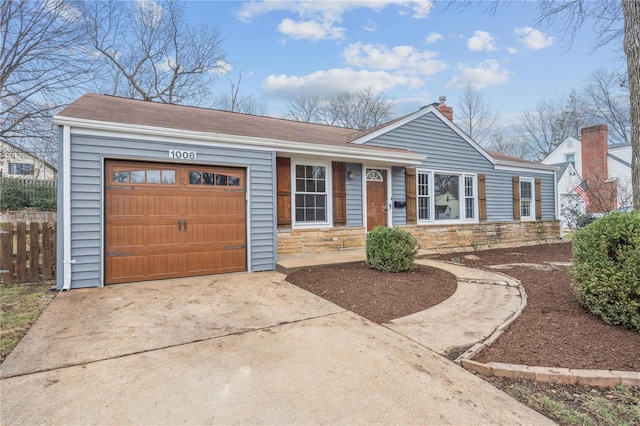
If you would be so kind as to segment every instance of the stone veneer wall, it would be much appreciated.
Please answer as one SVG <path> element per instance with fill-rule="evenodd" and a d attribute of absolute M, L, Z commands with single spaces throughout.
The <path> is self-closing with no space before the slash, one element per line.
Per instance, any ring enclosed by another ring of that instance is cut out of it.
<path fill-rule="evenodd" d="M 337 227 L 328 229 L 288 229 L 278 230 L 277 239 L 277 255 L 312 254 L 332 252 L 352 248 L 362 248 L 365 244 L 365 231 L 364 227 Z"/>
<path fill-rule="evenodd" d="M 418 241 L 419 248 L 436 251 L 474 248 L 475 249 L 520 245 L 559 240 L 560 236 L 560 221 L 533 221 L 529 222 L 488 222 L 469 224 L 439 225 L 405 225 L 399 227 L 412 233 Z M 347 249 L 360 248 L 365 247 L 365 231 L 363 227 L 338 227 L 329 229 L 288 229 L 278 230 L 277 241 L 277 252 L 279 256 L 285 255 L 312 254 L 334 252 Z"/>
<path fill-rule="evenodd" d="M 548 241 L 556 241 L 560 239 L 560 221 L 524 221 L 522 222 L 488 222 L 469 224 L 462 224 L 435 226 L 425 226 L 407 225 L 399 227 L 412 233 L 416 238 L 421 249 L 431 250 L 435 251 L 445 249 L 447 250 L 465 248 L 483 249 L 495 247 L 530 244 Z"/>

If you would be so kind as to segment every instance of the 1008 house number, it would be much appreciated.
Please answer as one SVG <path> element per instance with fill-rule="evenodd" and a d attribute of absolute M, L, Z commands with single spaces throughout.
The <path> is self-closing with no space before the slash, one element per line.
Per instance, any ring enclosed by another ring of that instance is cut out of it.
<path fill-rule="evenodd" d="M 170 150 L 169 150 L 169 158 L 176 159 L 183 159 L 194 160 L 198 157 L 195 151 Z"/>

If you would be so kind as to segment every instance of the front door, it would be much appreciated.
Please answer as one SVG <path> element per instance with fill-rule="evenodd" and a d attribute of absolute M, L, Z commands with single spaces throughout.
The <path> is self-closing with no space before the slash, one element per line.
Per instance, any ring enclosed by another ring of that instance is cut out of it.
<path fill-rule="evenodd" d="M 366 187 L 367 209 L 367 232 L 377 226 L 387 226 L 388 222 L 387 184 L 387 170 L 371 169 L 366 169 Z"/>

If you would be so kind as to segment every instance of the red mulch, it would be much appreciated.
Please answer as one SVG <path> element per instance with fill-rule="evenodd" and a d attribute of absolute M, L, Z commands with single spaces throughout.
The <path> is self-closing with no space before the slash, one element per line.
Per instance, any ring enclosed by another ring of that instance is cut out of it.
<path fill-rule="evenodd" d="M 492 346 L 482 351 L 475 359 L 484 362 L 495 362 L 584 369 L 607 369 L 640 371 L 640 334 L 621 327 L 608 325 L 579 305 L 570 288 L 571 280 L 566 266 L 557 266 L 549 272 L 519 266 L 498 271 L 514 277 L 522 282 L 528 297 L 528 303 L 522 314 Z M 375 322 L 382 323 L 428 308 L 445 300 L 455 292 L 455 280 L 452 275 L 440 270 L 419 266 L 415 272 L 403 274 L 389 274 L 368 269 L 364 263 L 309 268 L 295 272 L 286 277 L 288 281 Z M 441 255 L 438 259 L 462 261 L 465 266 L 487 269 L 489 265 L 517 263 L 549 264 L 546 262 L 569 262 L 571 258 L 571 243 L 556 243 L 533 246 Z M 478 255 L 479 260 L 466 260 L 465 255 Z"/>

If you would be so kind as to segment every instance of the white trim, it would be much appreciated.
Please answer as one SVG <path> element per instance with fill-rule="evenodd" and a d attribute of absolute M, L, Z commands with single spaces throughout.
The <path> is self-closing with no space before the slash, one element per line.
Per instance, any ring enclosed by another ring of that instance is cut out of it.
<path fill-rule="evenodd" d="M 304 159 L 296 159 L 292 158 L 290 167 L 291 185 L 291 225 L 292 229 L 328 229 L 333 227 L 333 209 L 332 190 L 333 186 L 332 163 L 320 161 L 311 161 Z M 296 188 L 296 165 L 311 166 L 320 166 L 325 167 L 325 191 L 327 199 L 325 207 L 326 209 L 326 222 L 304 222 L 296 223 L 295 201 L 295 197 L 297 193 Z"/>
<path fill-rule="evenodd" d="M 474 172 L 449 171 L 428 169 L 424 168 L 416 168 L 416 186 L 415 190 L 416 196 L 416 223 L 419 225 L 442 225 L 472 223 L 479 223 L 479 204 L 478 181 L 478 173 Z M 459 208 L 459 219 L 441 220 L 436 220 L 435 202 L 436 204 L 435 183 L 435 174 L 446 175 L 455 175 L 461 177 L 459 184 L 458 198 Z M 428 186 L 430 202 L 429 207 L 429 213 L 430 219 L 419 219 L 419 174 L 429 174 L 429 181 Z M 474 212 L 475 218 L 462 218 L 462 212 L 466 217 L 466 212 L 465 177 L 473 177 L 474 205 Z"/>
<path fill-rule="evenodd" d="M 392 168 L 378 167 L 371 165 L 362 164 L 362 192 L 363 196 L 362 200 L 363 204 L 363 224 L 366 234 L 368 213 L 367 208 L 367 180 L 366 178 L 367 170 L 385 170 L 387 174 L 386 202 L 387 206 L 387 227 L 393 227 L 392 204 Z"/>
<path fill-rule="evenodd" d="M 63 153 L 62 157 L 63 167 L 63 228 L 64 232 L 63 237 L 63 290 L 70 290 L 72 282 L 72 264 L 76 262 L 71 257 L 71 163 L 71 132 L 69 126 L 63 126 Z"/>
<path fill-rule="evenodd" d="M 535 178 L 531 177 L 527 177 L 519 176 L 519 191 L 520 195 L 519 199 L 520 217 L 521 221 L 536 221 L 536 197 Z M 530 182 L 531 186 L 531 194 L 530 215 L 526 217 L 522 215 L 522 199 L 523 201 L 522 192 L 522 182 Z"/>
<path fill-rule="evenodd" d="M 388 164 L 409 166 L 419 164 L 425 159 L 424 155 L 406 151 L 363 149 L 359 147 L 321 144 L 252 137 L 193 131 L 160 127 L 125 124 L 73 118 L 61 116 L 54 116 L 53 123 L 59 125 L 73 126 L 72 134 L 81 134 L 91 136 L 114 137 L 149 140 L 153 141 L 186 144 L 211 146 L 212 142 L 238 149 L 275 150 L 280 153 L 295 154 L 306 154 L 357 161 L 368 160 L 384 162 Z"/>
<path fill-rule="evenodd" d="M 575 143 L 576 141 L 579 147 L 579 148 L 576 149 L 576 153 L 581 150 L 581 140 L 575 138 L 571 136 L 568 136 L 545 157 L 542 161 L 544 163 L 545 160 L 550 157 L 558 150 L 565 146 L 567 142 L 571 139 Z M 571 149 L 575 149 L 575 145 L 571 148 Z"/>
<path fill-rule="evenodd" d="M 528 165 L 521 163 L 515 162 L 511 162 L 499 161 L 494 167 L 495 170 L 509 171 L 518 172 L 526 172 L 531 173 L 532 169 L 533 170 L 538 173 L 543 174 L 554 174 L 559 168 L 554 166 L 550 166 L 542 164 L 534 164 Z"/>
<path fill-rule="evenodd" d="M 558 181 L 557 177 L 557 173 L 558 172 L 554 171 L 554 202 L 555 218 L 556 220 L 560 220 L 561 214 L 560 210 L 559 195 Z M 570 163 L 568 168 L 567 166 L 567 169 L 572 166 Z M 541 201 L 542 203 L 542 198 Z"/>
<path fill-rule="evenodd" d="M 408 123 L 429 113 L 432 113 L 459 136 L 467 142 L 492 164 L 496 165 L 496 160 L 478 144 L 468 136 L 450 120 L 443 115 L 434 105 L 429 105 L 422 108 L 416 112 L 406 117 L 376 131 L 368 134 L 351 142 L 354 144 L 364 144 L 374 139 L 400 127 Z"/>

